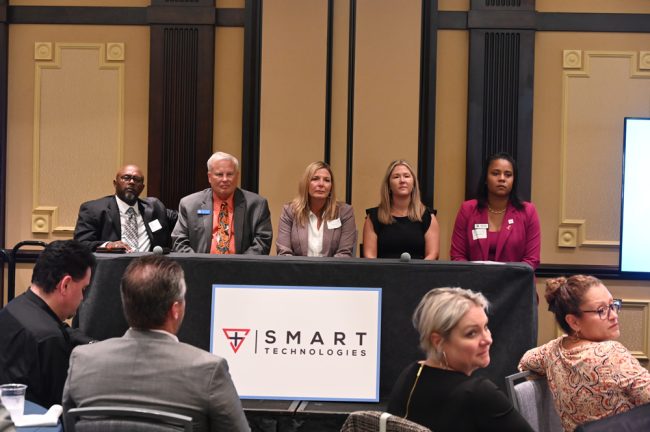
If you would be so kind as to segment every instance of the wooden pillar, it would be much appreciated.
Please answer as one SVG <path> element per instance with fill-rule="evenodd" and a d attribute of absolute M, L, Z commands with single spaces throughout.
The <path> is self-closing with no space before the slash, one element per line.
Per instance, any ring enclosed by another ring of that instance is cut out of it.
<path fill-rule="evenodd" d="M 158 196 L 170 209 L 176 207 L 181 197 L 206 187 L 206 162 L 212 152 L 213 130 L 215 10 L 213 0 L 153 0 L 146 14 L 150 25 L 150 67 L 148 191 L 150 195 Z"/>

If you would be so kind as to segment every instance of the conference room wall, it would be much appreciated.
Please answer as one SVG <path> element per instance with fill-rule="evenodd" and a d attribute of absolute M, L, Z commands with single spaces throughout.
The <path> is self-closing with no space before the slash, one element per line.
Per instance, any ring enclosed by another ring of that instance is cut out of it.
<path fill-rule="evenodd" d="M 147 6 L 152 2 L 149 0 L 9 0 L 10 6 L 41 6 L 45 5 L 50 6 L 106 6 L 121 7 L 119 6 L 128 7 Z"/>
<path fill-rule="evenodd" d="M 571 214 L 571 219 L 585 219 L 584 229 L 587 240 L 616 241 L 618 221 L 611 211 L 619 206 L 615 195 L 601 193 L 601 178 L 620 185 L 620 157 L 623 125 L 591 121 L 603 127 L 585 138 L 568 142 L 572 162 L 585 153 L 586 169 L 574 171 L 571 183 L 587 189 L 561 189 L 562 146 L 562 102 L 563 50 L 622 52 L 648 51 L 647 34 L 555 33 L 537 32 L 534 105 L 532 196 L 542 220 L 542 263 L 617 265 L 618 255 L 615 245 L 581 245 L 574 248 L 558 247 L 558 237 L 561 226 L 560 205 L 573 205 L 581 194 L 590 197 L 608 211 Z M 281 205 L 295 194 L 299 176 L 307 162 L 322 158 L 324 143 L 325 34 L 326 2 L 274 1 L 264 1 L 263 41 L 260 193 L 270 198 L 273 223 L 276 230 Z M 419 71 L 420 1 L 358 1 L 355 89 L 353 183 L 352 198 L 360 234 L 364 218 L 364 209 L 377 204 L 379 181 L 389 160 L 403 156 L 416 163 Z M 69 233 L 32 234 L 33 191 L 34 42 L 73 43 L 125 42 L 124 161 L 134 161 L 147 170 L 149 34 L 147 27 L 104 26 L 16 25 L 10 26 L 7 247 L 28 238 L 50 240 L 69 237 Z M 438 37 L 435 186 L 434 197 L 441 229 L 441 259 L 447 259 L 454 216 L 464 197 L 469 32 L 462 30 L 439 30 Z M 243 50 L 243 28 L 217 28 L 215 39 L 215 120 L 213 146 L 240 156 Z M 71 227 L 81 201 L 112 192 L 111 182 L 117 163 L 97 158 L 89 171 L 78 157 L 69 157 L 60 165 L 41 165 L 40 178 L 65 196 L 65 202 L 40 203 L 58 208 L 58 225 Z M 347 120 L 347 55 L 348 1 L 336 0 L 334 23 L 332 126 L 332 159 L 340 200 L 345 198 L 345 152 Z M 604 96 L 589 104 L 588 94 L 603 95 L 587 86 L 588 93 L 572 93 L 569 106 L 584 120 L 620 116 L 619 107 L 647 105 L 648 92 L 622 92 L 623 98 Z M 592 1 L 536 1 L 539 11 L 650 12 L 647 2 Z M 615 295 L 628 300 L 649 299 L 647 282 L 621 282 L 610 285 Z M 555 335 L 554 324 L 540 295 L 540 342 Z M 594 72 L 616 73 L 623 57 L 604 57 Z M 645 80 L 613 75 L 606 87 L 621 89 Z M 28 285 L 32 266 L 20 265 L 17 287 L 19 293 Z M 440 10 L 468 10 L 469 1 L 439 1 Z M 10 4 L 72 5 L 73 1 L 56 3 L 43 0 Z M 600 162 L 586 153 L 594 147 L 598 154 L 615 155 Z M 243 7 L 243 1 L 217 1 L 220 7 Z M 80 1 L 73 4 L 91 6 L 100 2 Z M 92 85 L 83 85 L 94 96 Z M 124 5 L 106 0 L 105 5 Z M 130 6 L 149 4 L 133 1 Z"/>
<path fill-rule="evenodd" d="M 136 163 L 147 173 L 149 50 L 149 31 L 147 27 L 116 26 L 29 25 L 12 25 L 9 29 L 8 101 L 6 246 L 10 248 L 19 241 L 30 239 L 47 241 L 71 238 L 80 202 L 113 193 L 112 180 L 118 167 L 124 162 Z M 29 283 L 32 266 L 21 266 L 17 274 L 16 292 L 22 292 Z M 110 43 L 124 44 L 124 59 L 120 60 L 119 47 Z M 33 229 L 55 232 L 34 233 Z M 34 144 L 38 136 L 38 154 Z M 38 99 L 41 109 L 35 111 Z"/>
<path fill-rule="evenodd" d="M 618 254 L 623 126 L 623 116 L 650 116 L 650 71 L 639 69 L 639 57 L 650 45 L 650 34 L 574 33 L 538 32 L 536 36 L 533 147 L 532 198 L 539 212 L 542 229 L 542 263 L 599 265 L 618 266 Z M 613 295 L 624 299 L 624 308 L 620 315 L 622 333 L 621 341 L 637 355 L 647 367 L 650 322 L 648 315 L 650 300 L 650 281 L 603 280 Z M 544 299 L 545 278 L 537 278 L 537 288 L 540 300 L 538 342 L 543 343 L 559 335 L 559 331 Z"/>
<path fill-rule="evenodd" d="M 623 117 L 628 116 L 650 117 L 650 55 L 646 54 L 650 43 L 650 34 L 573 33 L 539 32 L 536 36 L 535 89 L 534 106 L 532 196 L 539 212 L 542 225 L 542 262 L 562 264 L 618 265 L 621 177 L 623 141 Z"/>
<path fill-rule="evenodd" d="M 619 0 L 573 0 L 569 1 L 565 0 L 535 0 L 535 9 L 540 12 L 576 12 L 599 13 L 648 13 L 649 8 L 647 0 L 627 0 L 623 2 Z"/>

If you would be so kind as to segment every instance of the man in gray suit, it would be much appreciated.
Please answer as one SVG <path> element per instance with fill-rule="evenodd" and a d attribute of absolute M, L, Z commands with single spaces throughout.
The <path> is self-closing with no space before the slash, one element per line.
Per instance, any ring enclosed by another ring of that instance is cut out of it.
<path fill-rule="evenodd" d="M 239 172 L 239 161 L 232 155 L 217 151 L 207 161 L 209 188 L 185 197 L 180 201 L 178 219 L 172 234 L 173 250 L 178 252 L 226 254 L 248 254 L 269 255 L 272 239 L 272 229 L 268 204 L 264 198 L 254 193 L 238 188 Z"/>
<path fill-rule="evenodd" d="M 132 260 L 122 277 L 121 294 L 124 314 L 130 327 L 123 337 L 110 339 L 75 349 L 71 355 L 68 376 L 63 393 L 64 412 L 76 407 L 111 406 L 134 406 L 161 410 L 189 416 L 193 419 L 194 431 L 250 431 L 239 398 L 230 376 L 226 360 L 190 345 L 179 342 L 176 336 L 184 317 L 186 288 L 183 271 L 179 264 L 165 256 L 149 255 Z"/>

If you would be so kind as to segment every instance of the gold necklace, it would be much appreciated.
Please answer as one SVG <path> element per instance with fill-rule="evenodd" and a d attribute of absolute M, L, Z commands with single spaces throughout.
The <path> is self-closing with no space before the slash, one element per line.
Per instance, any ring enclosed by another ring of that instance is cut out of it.
<path fill-rule="evenodd" d="M 493 214 L 504 214 L 507 209 L 507 207 L 501 210 L 496 210 L 492 209 L 488 204 L 488 211 Z"/>

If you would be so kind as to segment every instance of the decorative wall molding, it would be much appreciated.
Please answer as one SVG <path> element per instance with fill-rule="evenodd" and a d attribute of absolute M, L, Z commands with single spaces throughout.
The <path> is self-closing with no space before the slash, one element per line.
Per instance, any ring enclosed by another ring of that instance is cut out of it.
<path fill-rule="evenodd" d="M 60 202 L 54 207 L 51 202 L 47 203 L 40 203 L 42 181 L 53 182 L 51 178 L 41 179 L 42 133 L 42 109 L 43 75 L 48 70 L 63 70 L 65 65 L 62 64 L 62 54 L 64 50 L 93 50 L 98 52 L 98 62 L 97 66 L 99 70 L 113 70 L 117 71 L 116 102 L 116 109 L 117 117 L 115 127 L 115 133 L 117 140 L 115 144 L 117 167 L 121 166 L 123 157 L 124 135 L 124 95 L 125 91 L 124 76 L 124 70 L 125 48 L 123 43 L 114 42 L 104 43 L 68 43 L 38 42 L 34 43 L 34 57 L 35 67 L 34 90 L 33 143 L 33 176 L 31 225 L 32 233 L 44 234 L 53 233 L 69 234 L 74 231 L 74 227 L 69 225 L 59 225 L 59 207 L 67 203 Z M 67 173 L 63 171 L 60 177 L 53 180 L 59 182 L 65 182 L 67 175 L 71 176 L 69 181 L 77 181 L 75 173 Z M 51 198 L 56 201 L 57 197 Z"/>
<path fill-rule="evenodd" d="M 648 331 L 650 324 L 650 300 L 623 299 L 623 306 L 620 314 L 622 317 L 625 329 L 621 333 L 621 342 L 639 360 L 650 360 L 649 338 Z M 627 314 L 629 319 L 625 319 Z"/>
<path fill-rule="evenodd" d="M 620 243 L 618 240 L 604 239 L 593 239 L 587 238 L 587 218 L 567 218 L 567 202 L 570 198 L 567 193 L 568 173 L 567 151 L 569 144 L 569 91 L 571 79 L 583 79 L 591 77 L 590 60 L 594 58 L 629 59 L 629 79 L 650 78 L 650 52 L 614 51 L 587 51 L 571 49 L 563 51 L 562 56 L 563 69 L 561 127 L 561 160 L 560 223 L 558 227 L 558 247 L 565 248 L 576 248 L 582 246 L 591 246 L 611 248 L 618 248 Z"/>

